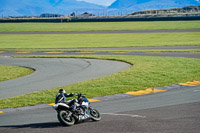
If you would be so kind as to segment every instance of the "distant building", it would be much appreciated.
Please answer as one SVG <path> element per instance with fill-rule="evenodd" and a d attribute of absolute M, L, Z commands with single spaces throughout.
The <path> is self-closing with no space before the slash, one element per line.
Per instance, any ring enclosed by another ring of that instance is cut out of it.
<path fill-rule="evenodd" d="M 163 9 L 159 9 L 147 10 L 135 12 L 129 15 L 168 15 L 172 14 L 170 15 L 186 14 L 186 15 L 189 14 L 196 13 L 196 15 L 200 15 L 200 6 L 186 6 L 188 7 L 178 8 Z"/>
<path fill-rule="evenodd" d="M 40 17 L 64 17 L 64 15 L 57 14 L 53 14 L 45 13 L 43 14 L 41 14 Z"/>
<path fill-rule="evenodd" d="M 95 15 L 91 13 L 86 12 L 82 14 L 81 13 L 80 17 L 84 17 L 85 18 L 86 17 L 95 16 Z"/>
<path fill-rule="evenodd" d="M 75 17 L 76 15 L 76 13 L 74 12 L 70 14 L 71 17 Z"/>

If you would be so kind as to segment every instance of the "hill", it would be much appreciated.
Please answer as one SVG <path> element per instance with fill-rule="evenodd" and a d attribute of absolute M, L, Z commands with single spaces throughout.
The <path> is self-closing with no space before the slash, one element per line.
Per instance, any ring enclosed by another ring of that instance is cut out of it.
<path fill-rule="evenodd" d="M 7 16 L 38 16 L 43 13 L 52 13 L 59 14 L 68 15 L 72 12 L 92 12 L 96 10 L 105 9 L 106 7 L 89 3 L 81 1 L 71 0 L 1 0 L 0 3 L 0 15 Z"/>
<path fill-rule="evenodd" d="M 0 16 L 8 17 L 9 16 L 40 16 L 40 14 L 48 13 L 51 14 L 58 14 L 68 16 L 73 12 L 74 12 L 80 15 L 81 14 L 85 12 L 91 13 L 96 15 L 97 16 L 105 16 L 120 15 L 124 15 L 129 14 L 133 12 L 152 9 L 163 9 L 176 8 L 190 6 L 199 6 L 200 4 L 200 0 L 117 0 L 112 4 L 108 7 L 98 5 L 89 3 L 83 1 L 71 0 L 0 0 Z"/>
<path fill-rule="evenodd" d="M 200 6 L 186 6 L 188 7 L 178 8 L 163 9 L 159 9 L 147 10 L 135 12 L 128 15 L 130 17 L 163 17 L 178 16 L 199 16 L 200 14 Z"/>
<path fill-rule="evenodd" d="M 123 9 L 135 11 L 138 11 L 150 9 L 166 9 L 171 8 L 184 7 L 194 5 L 200 5 L 200 1 L 198 0 L 117 0 L 107 8 L 112 9 Z"/>

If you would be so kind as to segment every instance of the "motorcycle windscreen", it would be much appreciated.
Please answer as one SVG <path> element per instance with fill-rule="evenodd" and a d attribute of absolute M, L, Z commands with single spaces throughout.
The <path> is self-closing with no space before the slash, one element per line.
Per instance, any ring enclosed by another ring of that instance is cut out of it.
<path fill-rule="evenodd" d="M 82 105 L 86 105 L 84 106 L 88 107 L 90 103 L 88 99 L 85 97 L 83 99 Z"/>

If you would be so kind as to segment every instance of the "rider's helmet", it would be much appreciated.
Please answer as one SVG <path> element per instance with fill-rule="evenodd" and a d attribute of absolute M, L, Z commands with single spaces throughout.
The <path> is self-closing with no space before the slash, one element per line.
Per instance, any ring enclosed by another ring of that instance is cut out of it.
<path fill-rule="evenodd" d="M 61 89 L 60 88 L 59 93 L 65 93 L 67 92 L 63 89 Z"/>
<path fill-rule="evenodd" d="M 57 96 L 56 94 L 55 104 L 60 103 L 62 103 L 66 101 L 66 96 L 65 98 L 66 91 L 64 89 L 60 89 L 58 92 Z"/>

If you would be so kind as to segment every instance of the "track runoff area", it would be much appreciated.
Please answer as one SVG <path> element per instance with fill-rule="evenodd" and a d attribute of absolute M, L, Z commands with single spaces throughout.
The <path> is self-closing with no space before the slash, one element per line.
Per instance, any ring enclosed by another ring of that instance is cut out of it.
<path fill-rule="evenodd" d="M 52 132 L 55 128 L 58 130 L 79 131 L 77 130 L 82 129 L 86 132 L 90 131 L 103 132 L 117 132 L 115 131 L 131 132 L 136 131 L 134 132 L 148 131 L 146 132 L 165 131 L 177 132 L 180 131 L 188 131 L 195 132 L 199 131 L 198 120 L 200 116 L 196 113 L 199 109 L 199 98 L 197 98 L 200 90 L 200 81 L 197 80 L 192 82 L 180 83 L 176 85 L 171 85 L 163 87 L 155 88 L 149 88 L 143 91 L 129 92 L 119 95 L 101 97 L 97 97 L 91 100 L 91 102 L 97 102 L 93 105 L 100 108 L 103 115 L 103 120 L 98 123 L 83 123 L 74 127 L 60 127 L 58 123 L 53 120 L 48 121 L 47 119 L 36 122 L 35 120 L 27 120 L 18 124 L 4 124 L 4 126 L 0 126 L 0 131 L 27 131 L 40 130 Z M 26 120 L 30 114 L 30 113 L 34 115 L 38 118 L 42 112 L 46 112 L 49 111 L 49 107 L 45 106 L 39 113 L 34 109 L 18 112 L 21 109 L 16 110 L 13 112 L 0 111 L 2 113 L 3 117 L 7 117 L 10 113 L 14 115 L 15 119 L 21 119 L 18 117 L 24 115 Z M 159 53 L 155 55 L 148 53 L 143 53 L 143 55 L 156 56 L 165 56 L 182 57 L 180 54 L 175 52 L 168 55 L 165 53 Z M 34 54 L 31 52 L 22 51 L 18 52 L 13 52 L 1 51 L 0 53 L 5 56 L 13 55 L 18 54 Z M 200 58 L 199 54 L 195 53 L 192 54 L 182 53 L 183 57 L 196 58 Z M 44 52 L 42 53 L 37 53 L 38 55 L 59 54 L 69 54 L 67 53 L 58 53 Z M 141 53 L 111 53 L 114 54 L 121 54 L 142 55 Z M 90 53 L 82 52 L 84 53 L 72 53 L 75 54 L 94 54 Z M 160 97 L 162 100 L 159 101 Z M 116 100 L 118 98 L 121 100 Z M 192 108 L 194 110 L 189 110 Z M 181 120 L 184 118 L 184 121 Z"/>

